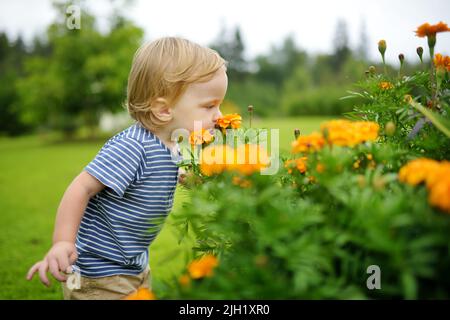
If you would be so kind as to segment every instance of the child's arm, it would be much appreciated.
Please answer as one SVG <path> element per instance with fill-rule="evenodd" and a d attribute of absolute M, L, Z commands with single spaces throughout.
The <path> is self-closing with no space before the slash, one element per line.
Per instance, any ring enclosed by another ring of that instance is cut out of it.
<path fill-rule="evenodd" d="M 49 269 L 52 275 L 59 281 L 66 281 L 67 278 L 59 272 L 66 272 L 67 268 L 77 260 L 77 254 L 75 245 L 76 235 L 89 199 L 106 187 L 99 181 L 88 173 L 84 171 L 77 176 L 69 186 L 64 194 L 58 209 L 53 237 L 53 245 L 42 261 L 37 262 L 29 271 L 27 275 L 27 280 L 31 280 L 35 272 L 39 272 L 40 278 L 42 283 L 48 286 L 49 282 L 46 274 Z"/>

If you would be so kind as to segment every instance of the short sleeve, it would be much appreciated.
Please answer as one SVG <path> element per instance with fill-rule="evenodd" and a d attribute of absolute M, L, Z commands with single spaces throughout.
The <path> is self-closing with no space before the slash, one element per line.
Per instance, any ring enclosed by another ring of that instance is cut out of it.
<path fill-rule="evenodd" d="M 96 156 L 85 168 L 87 172 L 96 178 L 107 187 L 113 190 L 119 197 L 123 197 L 125 191 L 138 175 L 145 163 L 145 154 L 143 145 L 137 140 L 130 138 L 120 138 L 111 141 L 104 145 Z"/>

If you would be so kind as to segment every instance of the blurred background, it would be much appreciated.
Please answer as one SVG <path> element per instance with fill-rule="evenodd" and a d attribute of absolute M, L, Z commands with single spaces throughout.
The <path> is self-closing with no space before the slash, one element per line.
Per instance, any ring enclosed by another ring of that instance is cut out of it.
<path fill-rule="evenodd" d="M 403 69 L 406 74 L 421 67 L 416 52 L 418 46 L 426 47 L 426 40 L 415 37 L 414 30 L 422 23 L 450 22 L 450 2 L 443 0 L 358 1 L 354 0 L 309 2 L 281 0 L 275 1 L 244 1 L 230 0 L 225 2 L 200 0 L 186 1 L 100 1 L 0 0 L 0 252 L 0 299 L 61 299 L 60 287 L 55 283 L 48 290 L 35 279 L 30 283 L 25 281 L 26 270 L 50 248 L 55 215 L 60 199 L 70 182 L 95 155 L 107 139 L 130 124 L 131 120 L 123 107 L 126 91 L 127 78 L 134 52 L 142 43 L 163 36 L 180 36 L 215 49 L 228 61 L 229 90 L 222 106 L 222 113 L 240 112 L 247 126 L 247 105 L 254 105 L 254 125 L 280 129 L 281 148 L 288 149 L 293 138 L 293 128 L 299 128 L 303 134 L 315 130 L 323 120 L 342 116 L 360 102 L 353 99 L 343 99 L 365 76 L 365 72 L 370 65 L 383 70 L 376 43 L 383 38 L 387 43 L 386 59 L 392 74 L 398 69 L 398 54 L 403 53 L 407 59 Z M 151 247 L 151 263 L 156 283 L 177 275 L 185 263 L 183 253 L 190 248 L 177 246 L 177 235 L 170 229 L 170 222 Z M 446 36 L 439 40 L 435 51 L 449 55 L 450 37 Z M 188 195 L 178 190 L 174 211 Z"/>

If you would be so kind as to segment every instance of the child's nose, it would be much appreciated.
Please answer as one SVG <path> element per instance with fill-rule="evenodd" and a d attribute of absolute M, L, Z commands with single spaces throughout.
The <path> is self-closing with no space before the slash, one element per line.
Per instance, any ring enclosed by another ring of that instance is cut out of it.
<path fill-rule="evenodd" d="M 215 122 L 220 118 L 222 117 L 222 114 L 220 110 L 218 110 L 215 114 L 213 120 Z"/>

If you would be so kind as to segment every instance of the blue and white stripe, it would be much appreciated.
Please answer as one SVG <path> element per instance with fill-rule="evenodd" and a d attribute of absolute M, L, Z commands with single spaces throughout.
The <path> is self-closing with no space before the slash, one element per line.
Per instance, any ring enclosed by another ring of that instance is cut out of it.
<path fill-rule="evenodd" d="M 180 156 L 179 152 L 175 155 L 161 142 L 159 138 L 138 123 L 136 123 L 113 137 L 104 145 L 97 155 L 85 168 L 87 172 L 103 183 L 106 187 L 89 201 L 79 228 L 76 241 L 76 245 L 79 257 L 73 266 L 74 270 L 80 272 L 83 277 L 101 277 L 122 274 L 135 275 L 144 271 L 149 263 L 149 256 L 148 247 L 157 235 L 165 219 L 172 208 L 178 175 L 178 167 L 176 163 Z"/>

